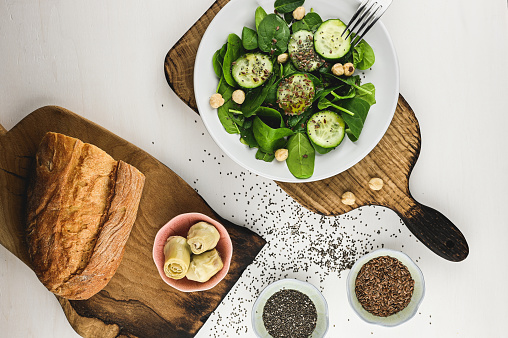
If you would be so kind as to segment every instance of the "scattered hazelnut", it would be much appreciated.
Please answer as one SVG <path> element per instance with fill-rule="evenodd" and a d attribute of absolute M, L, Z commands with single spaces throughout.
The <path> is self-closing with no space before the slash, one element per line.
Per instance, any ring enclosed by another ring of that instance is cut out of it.
<path fill-rule="evenodd" d="M 351 206 L 351 205 L 355 204 L 355 199 L 356 201 L 355 195 L 351 192 L 345 192 L 341 197 L 341 201 L 343 204 Z"/>
<path fill-rule="evenodd" d="M 288 149 L 281 148 L 281 149 L 276 150 L 275 155 L 275 159 L 278 161 L 285 161 L 287 159 L 288 155 Z"/>
<path fill-rule="evenodd" d="M 383 180 L 380 178 L 373 178 L 369 181 L 369 185 L 370 189 L 375 190 L 377 191 L 382 189 L 384 184 Z"/>
<path fill-rule="evenodd" d="M 225 102 L 221 94 L 217 93 L 215 94 L 213 94 L 210 98 L 210 106 L 215 109 L 221 107 L 224 103 Z"/>
<path fill-rule="evenodd" d="M 293 11 L 293 18 L 296 20 L 302 20 L 304 18 L 305 14 L 305 8 L 302 6 L 301 6 L 297 8 Z"/>
<path fill-rule="evenodd" d="M 286 53 L 282 53 L 284 54 L 280 54 L 277 58 L 278 63 L 282 64 L 286 62 L 287 62 L 288 58 L 288 54 Z"/>
<path fill-rule="evenodd" d="M 354 74 L 355 69 L 354 65 L 351 63 L 346 63 L 344 66 L 344 73 L 346 76 L 350 76 Z"/>
<path fill-rule="evenodd" d="M 344 74 L 344 67 L 341 63 L 337 63 L 333 65 L 331 69 L 332 73 L 337 76 L 340 76 Z"/>
<path fill-rule="evenodd" d="M 235 90 L 232 94 L 232 99 L 235 103 L 240 104 L 242 104 L 245 100 L 245 93 L 243 90 L 239 89 L 237 90 Z"/>

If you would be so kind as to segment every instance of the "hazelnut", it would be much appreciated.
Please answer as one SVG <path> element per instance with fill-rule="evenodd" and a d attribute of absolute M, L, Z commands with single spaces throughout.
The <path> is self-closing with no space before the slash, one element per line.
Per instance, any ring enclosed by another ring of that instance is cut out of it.
<path fill-rule="evenodd" d="M 369 181 L 369 185 L 370 189 L 377 191 L 382 189 L 384 184 L 383 180 L 380 178 L 373 178 Z"/>
<path fill-rule="evenodd" d="M 288 157 L 288 149 L 281 148 L 281 149 L 276 150 L 275 155 L 275 159 L 278 161 L 285 161 Z"/>
<path fill-rule="evenodd" d="M 282 64 L 286 62 L 287 62 L 288 58 L 288 54 L 286 53 L 282 53 L 284 54 L 280 54 L 277 58 L 278 63 Z"/>
<path fill-rule="evenodd" d="M 350 76 L 354 74 L 355 69 L 354 65 L 351 63 L 346 63 L 344 66 L 344 73 L 346 76 Z"/>
<path fill-rule="evenodd" d="M 239 89 L 237 90 L 235 90 L 232 94 L 232 99 L 235 103 L 240 104 L 242 104 L 245 100 L 245 93 L 243 90 Z"/>
<path fill-rule="evenodd" d="M 305 8 L 302 6 L 301 6 L 297 8 L 293 11 L 293 18 L 296 20 L 302 20 L 304 18 L 305 14 Z"/>
<path fill-rule="evenodd" d="M 351 206 L 351 205 L 355 204 L 355 199 L 356 201 L 355 195 L 351 192 L 347 191 L 349 192 L 345 192 L 341 197 L 341 201 L 343 204 Z"/>
<path fill-rule="evenodd" d="M 210 98 L 210 106 L 215 109 L 221 107 L 224 103 L 225 102 L 221 94 L 217 93 L 215 94 L 213 94 Z"/>
<path fill-rule="evenodd" d="M 337 63 L 332 66 L 331 70 L 334 75 L 339 76 L 344 75 L 344 67 L 341 63 Z"/>

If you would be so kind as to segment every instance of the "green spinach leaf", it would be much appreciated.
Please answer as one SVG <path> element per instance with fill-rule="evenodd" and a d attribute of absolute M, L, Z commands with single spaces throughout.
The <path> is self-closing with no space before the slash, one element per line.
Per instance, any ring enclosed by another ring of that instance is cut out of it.
<path fill-rule="evenodd" d="M 300 115 L 296 115 L 288 116 L 287 119 L 287 124 L 289 128 L 290 128 L 294 131 L 305 131 L 306 129 L 306 124 L 310 116 L 314 113 L 315 113 L 315 109 L 311 107 L 301 114 Z"/>
<path fill-rule="evenodd" d="M 357 69 L 364 70 L 368 69 L 374 65 L 375 61 L 375 56 L 374 52 L 372 48 L 365 40 L 361 40 L 354 49 L 353 53 L 353 57 L 354 61 L 355 59 L 355 54 L 357 54 L 356 59 L 358 59 L 356 63 L 354 63 Z"/>
<path fill-rule="evenodd" d="M 231 86 L 236 86 L 236 82 L 232 76 L 231 71 L 232 62 L 236 60 L 242 55 L 244 54 L 244 49 L 242 45 L 242 40 L 235 34 L 233 33 L 228 36 L 227 50 L 224 57 L 223 66 L 223 73 L 225 81 Z"/>
<path fill-rule="evenodd" d="M 250 147 L 251 148 L 255 148 L 259 147 L 259 145 L 256 140 L 253 133 L 253 119 L 246 119 L 242 127 L 238 128 L 240 129 L 241 138 L 240 136 L 240 142 Z"/>
<path fill-rule="evenodd" d="M 326 154 L 336 148 L 324 148 L 316 144 L 311 140 L 310 141 L 316 152 L 318 152 L 320 154 Z"/>
<path fill-rule="evenodd" d="M 284 121 L 282 116 L 280 112 L 275 109 L 261 106 L 255 111 L 256 115 L 260 117 L 263 122 L 274 129 L 284 127 Z"/>
<path fill-rule="evenodd" d="M 349 86 L 349 91 L 343 95 L 338 94 L 335 90 L 331 91 L 330 94 L 332 94 L 333 98 L 332 102 L 337 102 L 338 100 L 342 100 L 352 98 L 356 96 L 356 92 L 355 88 L 351 86 L 350 88 Z"/>
<path fill-rule="evenodd" d="M 331 92 L 339 89 L 347 85 L 343 84 L 339 84 L 339 85 L 331 87 L 324 89 L 326 88 L 316 90 L 316 93 L 313 99 L 313 101 L 317 101 L 323 97 L 325 97 L 331 93 Z"/>
<path fill-rule="evenodd" d="M 284 13 L 284 19 L 289 26 L 293 21 L 293 16 L 292 12 L 287 12 L 289 13 Z"/>
<path fill-rule="evenodd" d="M 264 123 L 258 115 L 254 119 L 253 130 L 254 136 L 259 145 L 259 148 L 265 152 L 270 153 L 274 153 L 278 149 L 284 146 L 286 142 L 285 137 L 293 135 L 293 131 L 287 128 L 273 128 Z"/>
<path fill-rule="evenodd" d="M 298 72 L 298 70 L 294 67 L 293 63 L 288 61 L 285 65 L 283 71 L 283 76 L 286 77 L 290 75 Z"/>
<path fill-rule="evenodd" d="M 307 30 L 313 32 L 321 25 L 322 21 L 321 17 L 317 13 L 313 12 L 309 12 L 302 20 L 298 21 L 295 21 L 291 27 L 291 28 L 293 32 L 294 33 L 301 30 Z"/>
<path fill-rule="evenodd" d="M 275 155 L 274 153 L 270 154 L 265 152 L 260 149 L 259 148 L 255 155 L 255 158 L 259 160 L 262 160 L 266 162 L 271 162 L 275 159 Z"/>
<path fill-rule="evenodd" d="M 358 64 L 362 61 L 363 57 L 363 48 L 359 47 L 359 45 L 358 45 L 354 48 L 353 55 L 353 62 L 354 67 L 358 69 Z"/>
<path fill-rule="evenodd" d="M 254 89 L 246 93 L 246 97 L 241 109 L 243 114 L 247 117 L 252 116 L 265 100 L 269 92 L 271 87 L 275 81 L 277 77 L 273 76 L 262 86 Z"/>
<path fill-rule="evenodd" d="M 318 108 L 321 110 L 328 109 L 326 108 L 332 107 L 336 109 L 344 112 L 352 116 L 356 115 L 355 114 L 354 112 L 340 105 L 338 105 L 332 102 L 325 97 L 321 97 L 321 98 L 318 103 Z"/>
<path fill-rule="evenodd" d="M 288 42 L 290 37 L 290 31 L 288 25 L 282 18 L 275 14 L 269 14 L 260 22 L 258 29 L 258 47 L 264 52 L 272 54 L 279 54 L 284 53 L 287 49 Z"/>
<path fill-rule="evenodd" d="M 228 85 L 224 79 L 224 76 L 222 76 L 218 89 L 218 93 L 222 95 L 225 101 L 223 105 L 217 109 L 217 113 L 220 121 L 227 133 L 232 134 L 239 134 L 240 130 L 235 120 L 235 115 L 228 110 L 233 109 L 238 106 L 232 99 L 232 93 L 234 92 L 234 88 Z"/>
<path fill-rule="evenodd" d="M 286 163 L 291 173 L 297 178 L 307 178 L 311 177 L 314 171 L 315 157 L 315 151 L 307 137 L 304 133 L 297 133 L 289 138 L 287 146 L 288 152 L 288 156 Z"/>
<path fill-rule="evenodd" d="M 247 27 L 244 27 L 242 33 L 242 43 L 243 47 L 247 50 L 252 50 L 257 48 L 258 46 L 258 37 L 257 32 Z"/>
<path fill-rule="evenodd" d="M 364 89 L 364 91 L 356 90 L 356 97 L 364 100 L 368 102 L 371 106 L 375 104 L 376 103 L 375 96 L 375 86 L 371 83 L 367 83 L 360 86 L 360 87 Z"/>
<path fill-rule="evenodd" d="M 221 78 L 223 73 L 223 69 L 222 71 L 224 58 L 227 48 L 227 43 L 225 43 L 222 47 L 222 48 L 216 51 L 213 56 L 212 60 L 214 71 L 219 79 L 220 78 Z"/>
<path fill-rule="evenodd" d="M 297 8 L 303 5 L 304 1 L 305 0 L 276 0 L 274 6 L 274 7 L 277 12 L 282 14 L 292 12 Z"/>
<path fill-rule="evenodd" d="M 279 84 L 282 79 L 279 79 L 271 85 L 263 102 L 264 103 L 274 105 L 276 105 L 277 97 L 277 91 Z"/>
<path fill-rule="evenodd" d="M 256 30 L 258 30 L 259 26 L 259 25 L 261 22 L 267 15 L 266 11 L 260 6 L 256 8 L 255 15 L 255 22 Z"/>
<path fill-rule="evenodd" d="M 342 116 L 347 126 L 346 132 L 351 141 L 356 142 L 360 136 L 362 130 L 370 108 L 370 104 L 364 100 L 357 98 L 352 98 L 354 99 L 344 100 L 342 104 L 344 108 L 355 112 L 354 116 L 342 114 Z"/>

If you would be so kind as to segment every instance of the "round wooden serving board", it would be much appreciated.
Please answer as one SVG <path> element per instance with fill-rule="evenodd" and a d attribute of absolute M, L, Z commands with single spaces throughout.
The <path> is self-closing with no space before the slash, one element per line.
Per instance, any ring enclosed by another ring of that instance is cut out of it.
<path fill-rule="evenodd" d="M 414 200 L 409 190 L 409 177 L 420 151 L 421 140 L 418 121 L 407 102 L 400 94 L 393 120 L 382 140 L 367 157 L 345 172 L 324 180 L 308 183 L 291 183 L 275 182 L 294 199 L 309 210 L 325 215 L 339 215 L 364 205 L 378 205 L 387 207 L 395 211 L 414 235 L 435 253 L 442 257 L 451 261 L 461 261 L 467 257 L 469 250 L 466 240 L 458 228 L 441 213 Z M 193 73 L 195 58 L 202 36 L 215 15 L 227 4 L 230 0 L 217 0 L 166 54 L 164 65 L 166 78 L 169 85 L 182 100 L 198 114 L 193 87 Z M 342 205 L 341 196 L 346 191 L 354 192 L 357 202 L 352 206 Z M 368 186 L 368 181 L 374 177 L 382 178 L 385 184 L 381 191 L 373 191 Z"/>
<path fill-rule="evenodd" d="M 46 132 L 51 131 L 75 137 L 98 146 L 117 160 L 122 160 L 135 166 L 145 175 L 146 180 L 135 223 L 126 245 L 124 257 L 114 276 L 103 290 L 87 300 L 73 301 L 57 297 L 70 323 L 79 334 L 85 337 L 190 337 L 194 336 L 212 312 L 216 308 L 238 279 L 244 270 L 254 259 L 266 242 L 261 237 L 246 228 L 232 224 L 216 215 L 194 189 L 167 167 L 147 153 L 101 127 L 63 108 L 48 105 L 30 114 L 8 132 L 0 124 L 0 243 L 30 267 L 30 262 L 25 241 L 25 225 L 24 220 L 27 182 L 37 147 Z M 234 247 L 234 251 L 229 272 L 219 284 L 208 291 L 184 293 L 172 288 L 161 279 L 152 257 L 152 249 L 156 232 L 171 218 L 186 212 L 201 212 L 221 222 L 229 232 Z"/>

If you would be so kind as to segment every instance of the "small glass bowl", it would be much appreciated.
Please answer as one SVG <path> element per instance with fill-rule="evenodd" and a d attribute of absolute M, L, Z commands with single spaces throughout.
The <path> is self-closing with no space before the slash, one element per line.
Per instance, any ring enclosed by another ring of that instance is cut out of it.
<path fill-rule="evenodd" d="M 347 283 L 347 291 L 349 303 L 358 316 L 365 321 L 369 323 L 390 327 L 399 325 L 411 319 L 416 313 L 425 293 L 425 286 L 423 274 L 416 264 L 412 261 L 410 257 L 401 252 L 388 249 L 379 249 L 361 257 L 353 266 L 348 274 Z M 356 296 L 355 289 L 355 281 L 360 270 L 363 265 L 372 259 L 382 256 L 389 256 L 397 259 L 407 267 L 415 283 L 412 297 L 410 303 L 402 310 L 390 316 L 386 317 L 376 316 L 365 310 L 359 302 Z"/>
<path fill-rule="evenodd" d="M 252 323 L 253 329 L 257 337 L 264 338 L 271 337 L 268 333 L 264 325 L 262 316 L 264 307 L 267 301 L 272 295 L 281 290 L 290 289 L 299 291 L 307 295 L 313 302 L 316 308 L 317 314 L 317 321 L 315 329 L 310 337 L 313 338 L 319 338 L 324 337 L 329 328 L 328 308 L 326 300 L 318 289 L 312 284 L 294 279 L 282 279 L 267 286 L 260 294 L 254 304 L 252 311 Z"/>

